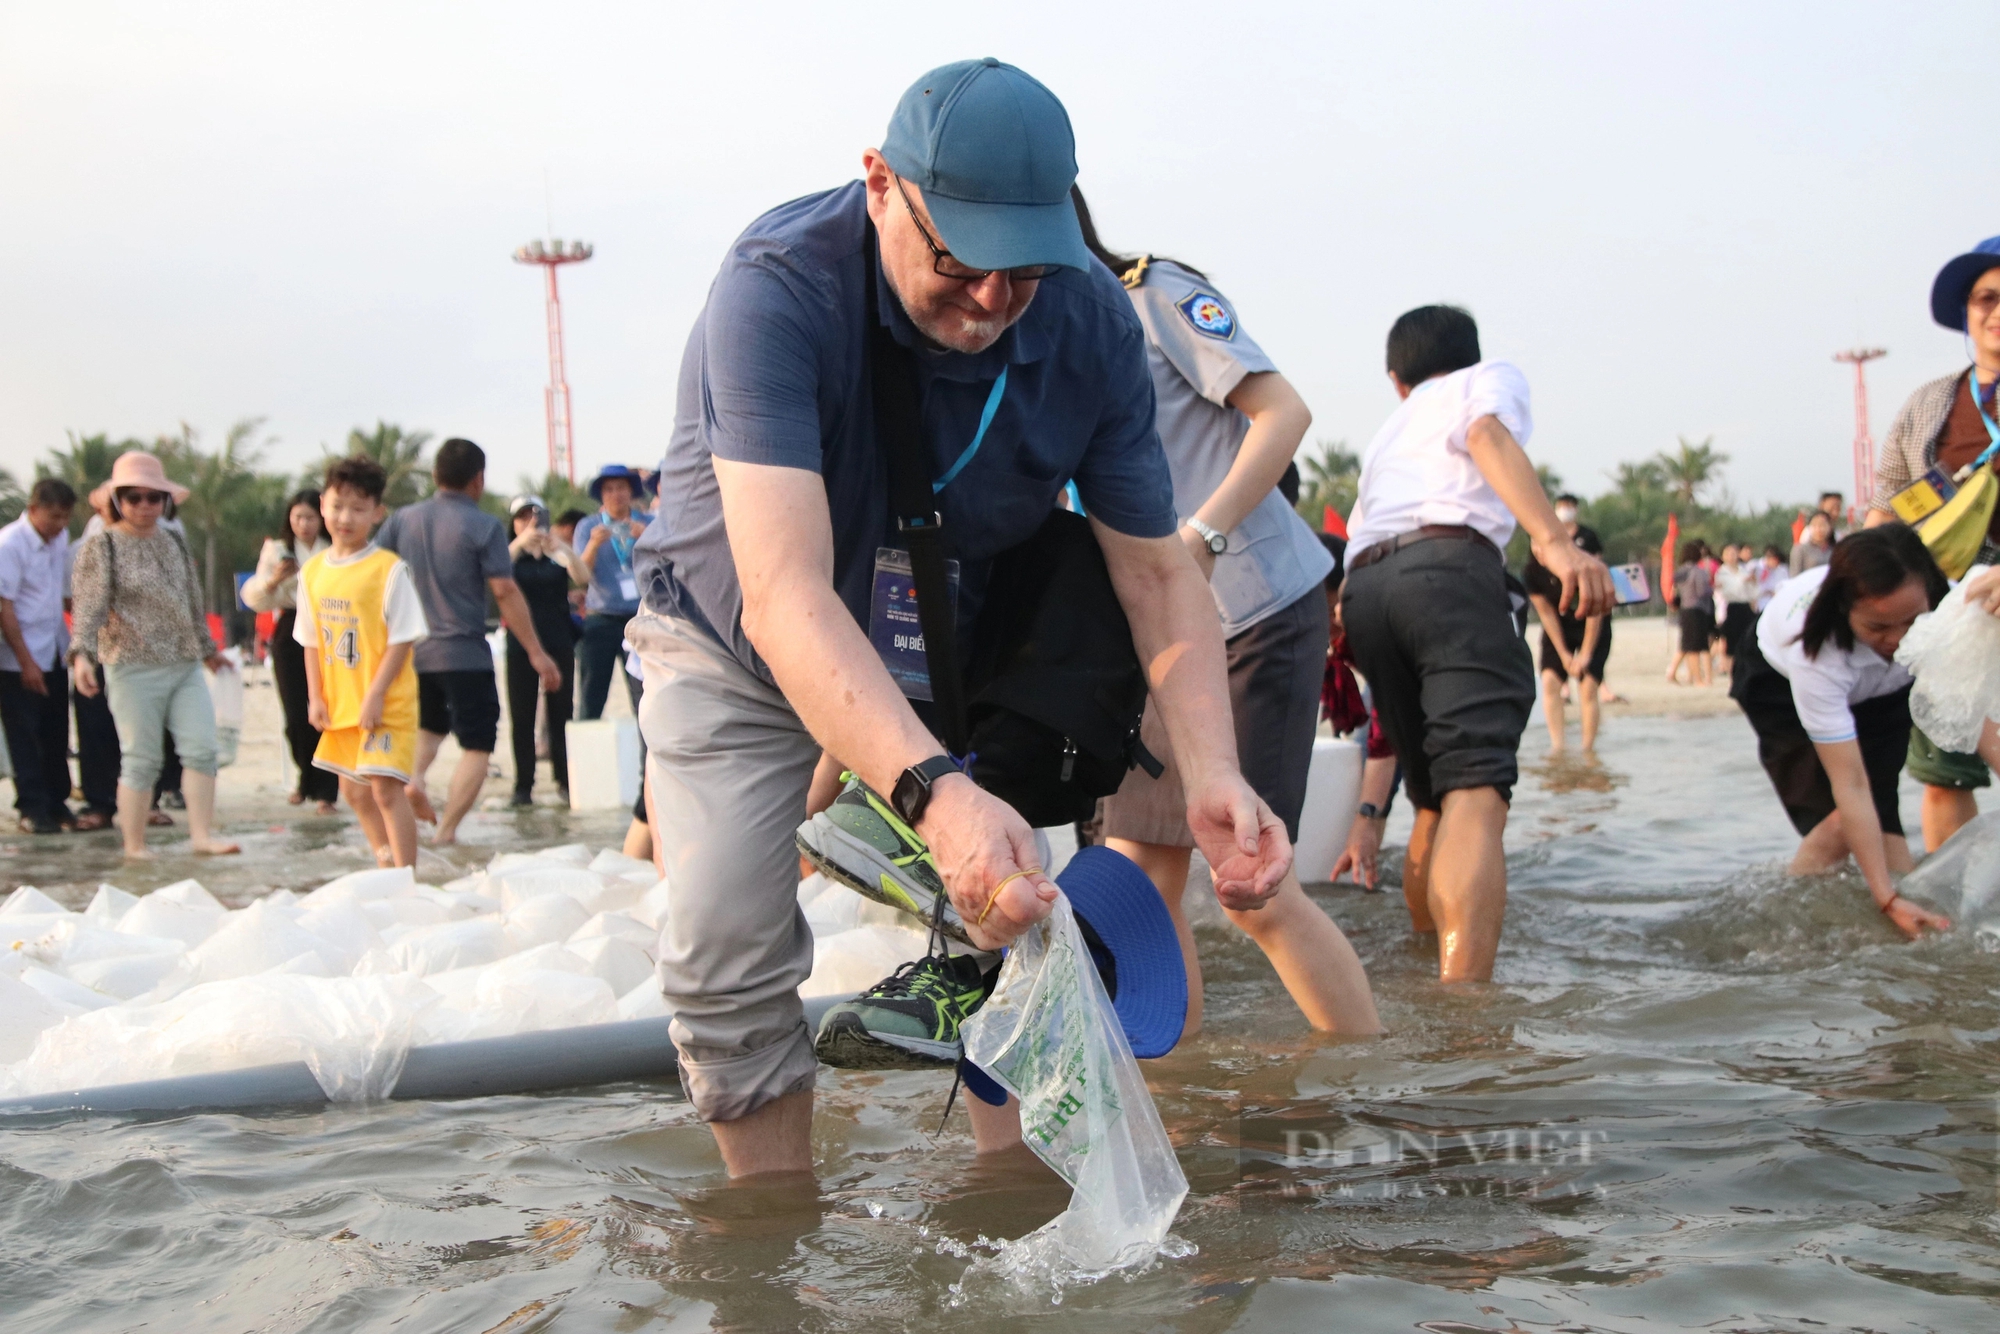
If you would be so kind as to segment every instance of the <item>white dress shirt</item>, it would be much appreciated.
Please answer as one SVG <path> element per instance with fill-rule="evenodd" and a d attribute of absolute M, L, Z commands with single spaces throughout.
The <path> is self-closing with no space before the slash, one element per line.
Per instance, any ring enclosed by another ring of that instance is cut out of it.
<path fill-rule="evenodd" d="M 1494 415 L 1524 448 L 1532 431 L 1528 384 L 1518 368 L 1506 361 L 1483 361 L 1471 367 L 1427 380 L 1416 386 L 1378 432 L 1364 454 L 1356 504 L 1349 519 L 1350 551 L 1358 552 L 1377 543 L 1429 525 L 1468 525 L 1504 550 L 1516 527 L 1515 518 L 1472 461 L 1467 444 L 1468 429 L 1480 418 Z"/>
<path fill-rule="evenodd" d="M 0 530 L 0 597 L 12 602 L 25 645 L 38 668 L 53 669 L 69 642 L 63 619 L 63 601 L 69 543 L 66 527 L 46 542 L 24 514 Z M 0 637 L 0 670 L 20 672 L 21 665 L 11 648 Z"/>
<path fill-rule="evenodd" d="M 1809 657 L 1799 640 L 1807 613 L 1827 576 L 1828 568 L 1822 565 L 1793 578 L 1779 588 L 1757 626 L 1758 646 L 1769 664 L 1790 681 L 1796 711 L 1811 741 L 1829 744 L 1858 738 L 1851 705 L 1901 690 L 1914 679 L 1904 665 L 1884 659 L 1858 640 L 1851 649 L 1842 650 L 1831 637 L 1822 645 L 1817 657 Z"/>

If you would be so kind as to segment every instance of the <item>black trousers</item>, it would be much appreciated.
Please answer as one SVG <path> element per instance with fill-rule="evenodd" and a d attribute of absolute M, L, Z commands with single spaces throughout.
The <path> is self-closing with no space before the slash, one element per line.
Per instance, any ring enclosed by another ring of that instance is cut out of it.
<path fill-rule="evenodd" d="M 19 671 L 0 671 L 0 718 L 13 766 L 17 809 L 22 818 L 61 821 L 70 815 L 67 803 L 71 793 L 71 777 L 68 762 L 68 678 L 61 664 L 44 672 L 46 695 L 26 690 Z"/>
<path fill-rule="evenodd" d="M 506 684 L 517 793 L 531 793 L 536 768 L 535 730 L 538 693 L 543 695 L 547 704 L 549 758 L 557 786 L 566 794 L 569 787 L 566 742 L 566 723 L 570 719 L 575 690 L 576 654 L 570 650 L 558 651 L 545 641 L 544 649 L 554 657 L 563 674 L 559 691 L 543 694 L 527 654 L 510 632 L 506 638 Z"/>
<path fill-rule="evenodd" d="M 78 756 L 78 774 L 87 811 L 109 815 L 116 814 L 116 791 L 122 757 L 122 750 L 106 696 L 101 687 L 103 668 L 99 666 L 100 689 L 95 696 L 73 694 Z"/>
<path fill-rule="evenodd" d="M 278 615 L 270 644 L 271 668 L 284 715 L 288 745 L 299 774 L 297 792 L 306 801 L 334 802 L 339 799 L 338 774 L 314 767 L 313 760 L 320 735 L 308 719 L 309 695 L 305 662 L 305 648 L 293 639 L 296 611 L 289 608 Z"/>
<path fill-rule="evenodd" d="M 640 683 L 624 670 L 624 655 L 621 648 L 630 613 L 592 613 L 586 615 L 579 651 L 581 657 L 582 693 L 579 716 L 583 721 L 601 718 L 613 678 L 624 677 L 635 716 L 639 705 Z"/>

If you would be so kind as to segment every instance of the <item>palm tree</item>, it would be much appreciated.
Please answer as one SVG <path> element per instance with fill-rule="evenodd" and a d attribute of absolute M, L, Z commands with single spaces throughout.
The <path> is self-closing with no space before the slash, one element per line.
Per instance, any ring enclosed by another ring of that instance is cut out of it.
<path fill-rule="evenodd" d="M 592 500 L 587 490 L 572 483 L 564 474 L 551 470 L 539 481 L 523 473 L 519 480 L 520 492 L 540 496 L 552 519 L 571 509 L 580 509 L 587 514 L 597 510 L 597 502 Z"/>
<path fill-rule="evenodd" d="M 0 467 L 0 524 L 10 523 L 19 516 L 26 507 L 26 494 L 19 480 L 10 470 Z"/>
<path fill-rule="evenodd" d="M 73 431 L 67 433 L 69 448 L 50 450 L 47 461 L 37 464 L 36 477 L 56 477 L 68 483 L 80 499 L 72 516 L 71 533 L 73 538 L 80 534 L 91 515 L 89 500 L 90 493 L 109 478 L 116 458 L 128 450 L 145 448 L 143 442 L 133 439 L 112 442 L 105 433 L 80 437 Z"/>
<path fill-rule="evenodd" d="M 378 420 L 376 428 L 365 432 L 357 427 L 350 431 L 344 456 L 361 455 L 372 459 L 383 467 L 389 477 L 383 503 L 394 508 L 423 499 L 432 489 L 430 469 L 423 455 L 432 434 L 426 431 L 405 432 L 401 427 Z M 329 463 L 342 456 L 326 449 L 325 461 Z"/>
<path fill-rule="evenodd" d="M 257 440 L 264 418 L 245 418 L 231 426 L 220 449 L 211 453 L 200 450 L 195 432 L 184 424 L 180 438 L 164 437 L 158 444 L 170 475 L 189 488 L 190 495 L 179 511 L 191 537 L 200 540 L 205 608 L 215 612 L 233 607 L 234 599 L 222 593 L 216 579 L 231 565 L 243 563 L 246 546 L 261 537 L 266 522 L 255 510 L 268 510 L 276 504 L 265 496 L 273 484 L 282 489 L 283 477 L 266 478 L 256 471 L 270 440 Z"/>
<path fill-rule="evenodd" d="M 1685 437 L 1679 437 L 1679 450 L 1673 454 L 1662 452 L 1656 456 L 1665 482 L 1671 487 L 1678 503 L 1685 509 L 1691 509 L 1696 503 L 1700 493 L 1712 483 L 1719 480 L 1722 466 L 1729 461 L 1729 456 L 1714 450 L 1712 435 L 1698 445 L 1689 443 Z"/>
<path fill-rule="evenodd" d="M 1611 475 L 1617 493 L 1626 499 L 1636 502 L 1649 495 L 1666 490 L 1667 485 L 1665 471 L 1657 460 L 1646 460 L 1639 462 L 1620 462 Z"/>
<path fill-rule="evenodd" d="M 1358 456 L 1346 448 L 1345 440 L 1320 440 L 1314 446 L 1315 452 L 1300 459 L 1303 484 L 1296 510 L 1316 532 L 1323 523 L 1326 509 L 1330 507 L 1343 516 L 1350 512 L 1357 496 L 1361 462 Z"/>

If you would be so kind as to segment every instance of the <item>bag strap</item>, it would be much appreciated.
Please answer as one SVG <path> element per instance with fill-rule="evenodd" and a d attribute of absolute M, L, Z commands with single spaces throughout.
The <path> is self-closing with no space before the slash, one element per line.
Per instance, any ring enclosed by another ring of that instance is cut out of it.
<path fill-rule="evenodd" d="M 934 706 L 946 746 L 953 758 L 964 764 L 970 737 L 963 681 L 958 665 L 955 616 L 948 583 L 942 515 L 938 510 L 922 438 L 921 399 L 914 358 L 881 321 L 877 291 L 877 234 L 870 221 L 864 241 L 865 320 L 876 436 L 886 456 L 890 508 L 899 536 L 908 546 Z"/>

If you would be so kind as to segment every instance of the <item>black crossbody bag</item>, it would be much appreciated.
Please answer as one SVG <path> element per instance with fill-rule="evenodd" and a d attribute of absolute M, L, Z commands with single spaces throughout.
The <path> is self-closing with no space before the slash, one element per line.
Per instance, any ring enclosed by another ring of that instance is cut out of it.
<path fill-rule="evenodd" d="M 920 391 L 914 355 L 894 338 L 880 317 L 876 287 L 876 237 L 871 224 L 866 241 L 865 279 L 871 386 L 877 438 L 886 457 L 891 515 L 909 552 L 933 702 L 912 704 L 979 786 L 1008 802 L 1033 826 L 1048 827 L 1090 819 L 1098 799 L 1116 791 L 1134 764 L 1158 778 L 1163 768 L 1139 741 L 1147 687 L 1126 618 L 1090 524 L 1082 515 L 1053 508 L 1032 538 L 995 556 L 985 597 L 966 652 L 961 657 L 946 567 L 950 553 L 922 438 Z"/>

